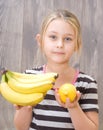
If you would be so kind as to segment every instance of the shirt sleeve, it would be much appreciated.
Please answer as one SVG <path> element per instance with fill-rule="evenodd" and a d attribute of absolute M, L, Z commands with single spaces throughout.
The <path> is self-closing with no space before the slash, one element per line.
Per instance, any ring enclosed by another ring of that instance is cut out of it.
<path fill-rule="evenodd" d="M 83 87 L 84 87 L 84 91 L 82 93 L 81 98 L 79 102 L 81 106 L 81 108 L 84 109 L 82 110 L 86 112 L 89 111 L 94 111 L 98 112 L 99 111 L 98 100 L 98 95 L 97 82 L 94 80 L 87 80 L 90 82 L 84 82 Z"/>

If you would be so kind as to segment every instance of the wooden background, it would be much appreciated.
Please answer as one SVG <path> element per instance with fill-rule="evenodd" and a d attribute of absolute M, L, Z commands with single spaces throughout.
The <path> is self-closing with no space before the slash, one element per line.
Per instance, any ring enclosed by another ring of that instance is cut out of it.
<path fill-rule="evenodd" d="M 97 79 L 98 85 L 99 102 L 100 112 L 99 116 L 100 120 L 100 126 L 99 130 L 103 130 L 103 103 L 102 99 L 103 93 L 103 68 L 102 70 L 103 64 L 103 30 L 103 0 L 0 0 L 0 67 L 5 67 L 12 70 L 16 71 L 21 72 L 28 68 L 31 68 L 36 65 L 37 61 L 36 60 L 37 44 L 35 40 L 35 36 L 37 32 L 38 34 L 40 24 L 42 19 L 46 14 L 49 11 L 53 9 L 62 8 L 67 9 L 72 12 L 75 13 L 80 21 L 82 27 L 83 43 L 83 50 L 82 55 L 79 60 L 75 63 L 75 66 L 80 68 L 83 71 L 87 73 Z M 0 130 L 16 130 L 14 129 L 13 120 L 14 110 L 12 104 L 8 103 L 4 98 L 2 98 L 0 94 Z"/>

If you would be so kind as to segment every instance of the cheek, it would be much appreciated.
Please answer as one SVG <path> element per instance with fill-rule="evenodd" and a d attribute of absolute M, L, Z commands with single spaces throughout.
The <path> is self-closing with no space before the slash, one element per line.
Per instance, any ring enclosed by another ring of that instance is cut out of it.
<path fill-rule="evenodd" d="M 51 53 L 52 48 L 51 44 L 47 43 L 44 43 L 43 50 L 43 51 L 45 55 L 49 55 L 50 51 Z"/>
<path fill-rule="evenodd" d="M 53 47 L 53 42 L 52 44 L 49 40 L 45 40 L 44 43 L 44 50 L 46 50 L 47 51 L 52 49 Z"/>
<path fill-rule="evenodd" d="M 75 45 L 71 43 L 72 44 L 70 44 L 66 46 L 65 47 L 66 51 L 68 51 L 72 53 L 72 51 L 73 53 L 75 49 Z"/>

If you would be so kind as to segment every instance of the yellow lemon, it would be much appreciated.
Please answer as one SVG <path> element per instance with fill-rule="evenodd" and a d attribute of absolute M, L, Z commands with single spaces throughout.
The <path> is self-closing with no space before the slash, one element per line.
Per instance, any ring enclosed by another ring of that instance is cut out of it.
<path fill-rule="evenodd" d="M 66 98 L 69 98 L 72 103 L 76 97 L 76 89 L 74 85 L 67 83 L 65 84 L 64 84 L 60 87 L 58 93 L 59 91 L 60 98 L 63 103 L 67 102 L 66 101 Z"/>

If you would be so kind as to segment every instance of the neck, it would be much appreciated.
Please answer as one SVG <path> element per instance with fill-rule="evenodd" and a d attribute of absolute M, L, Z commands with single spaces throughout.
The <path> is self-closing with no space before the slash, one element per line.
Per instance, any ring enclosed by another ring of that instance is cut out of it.
<path fill-rule="evenodd" d="M 64 74 L 68 73 L 71 69 L 74 69 L 68 65 L 70 64 L 58 64 L 52 65 L 48 63 L 49 64 L 45 65 L 45 72 L 55 72 L 59 74 Z"/>

